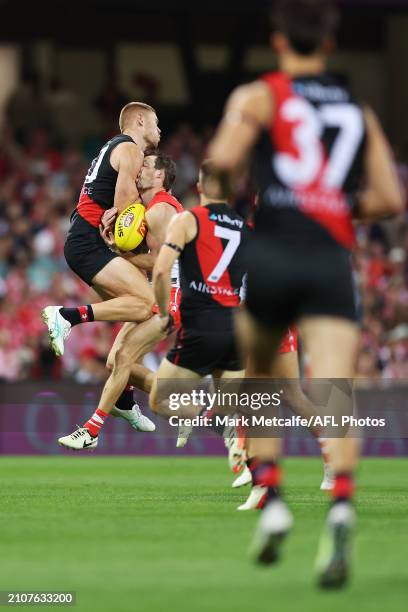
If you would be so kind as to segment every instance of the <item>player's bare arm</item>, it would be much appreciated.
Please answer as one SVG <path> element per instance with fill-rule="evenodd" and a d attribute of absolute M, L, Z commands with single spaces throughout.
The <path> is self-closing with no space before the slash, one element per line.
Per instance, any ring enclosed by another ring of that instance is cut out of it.
<path fill-rule="evenodd" d="M 179 257 L 186 244 L 194 239 L 197 230 L 195 220 L 192 214 L 187 211 L 174 217 L 171 222 L 165 237 L 164 242 L 157 257 L 153 272 L 153 288 L 158 306 L 162 317 L 167 317 L 169 300 L 171 289 L 171 283 L 170 276 L 172 267 L 174 263 Z"/>
<path fill-rule="evenodd" d="M 136 180 L 142 165 L 144 156 L 138 146 L 130 142 L 126 142 L 117 146 L 113 151 L 111 155 L 111 165 L 118 173 L 115 191 L 114 206 L 119 214 L 124 211 L 127 207 L 139 198 L 139 194 L 136 185 Z"/>
<path fill-rule="evenodd" d="M 379 218 L 402 213 L 404 208 L 404 202 L 403 195 L 396 171 L 390 146 L 375 113 L 370 109 L 366 107 L 364 114 L 367 130 L 367 146 L 365 163 L 366 169 L 366 186 L 360 198 L 357 214 L 358 218 L 365 219 Z"/>
<path fill-rule="evenodd" d="M 166 230 L 170 222 L 176 213 L 174 207 L 165 202 L 157 204 L 150 210 L 146 214 L 145 219 L 148 230 L 146 241 L 149 252 L 145 253 L 121 253 L 124 258 L 137 267 L 146 271 L 152 272 L 156 258 L 165 238 Z M 110 227 L 103 228 L 101 224 L 100 229 L 100 233 L 105 242 L 110 248 L 117 249 L 114 238 L 114 235 Z"/>
<path fill-rule="evenodd" d="M 173 217 L 177 214 L 174 207 L 165 202 L 159 202 L 152 208 L 146 212 L 145 219 L 147 225 L 148 231 L 146 238 L 146 242 L 149 249 L 148 253 L 138 254 L 128 259 L 132 264 L 146 271 L 152 271 L 159 251 L 165 239 L 166 231 Z"/>
<path fill-rule="evenodd" d="M 232 170 L 238 167 L 246 158 L 262 129 L 270 123 L 273 115 L 274 102 L 266 85 L 260 82 L 256 82 L 241 86 L 235 89 L 227 103 L 223 119 L 209 148 L 209 154 L 215 165 L 227 170 Z"/>
<path fill-rule="evenodd" d="M 157 204 L 152 208 L 146 212 L 146 222 L 148 227 L 147 242 L 151 252 L 157 257 L 159 251 L 165 240 L 167 231 L 173 218 L 177 215 L 176 209 L 165 201 Z"/>

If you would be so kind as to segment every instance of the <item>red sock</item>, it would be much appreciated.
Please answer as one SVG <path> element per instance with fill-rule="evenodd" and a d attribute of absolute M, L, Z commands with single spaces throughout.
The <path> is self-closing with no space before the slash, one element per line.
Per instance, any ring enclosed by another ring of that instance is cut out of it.
<path fill-rule="evenodd" d="M 102 426 L 109 415 L 103 411 L 99 409 L 97 409 L 90 419 L 84 424 L 84 427 L 87 428 L 92 436 L 97 436 Z"/>
<path fill-rule="evenodd" d="M 334 486 L 331 492 L 332 497 L 334 501 L 343 501 L 350 500 L 354 493 L 355 488 L 352 474 L 347 472 L 339 473 L 335 474 Z"/>
<path fill-rule="evenodd" d="M 267 492 L 266 501 L 269 501 L 275 498 L 279 495 L 279 489 L 281 481 L 281 471 L 279 465 L 272 461 L 267 462 L 263 462 L 255 458 L 251 458 L 247 460 L 247 464 L 252 474 L 253 481 L 253 485 L 259 485 L 267 488 Z"/>

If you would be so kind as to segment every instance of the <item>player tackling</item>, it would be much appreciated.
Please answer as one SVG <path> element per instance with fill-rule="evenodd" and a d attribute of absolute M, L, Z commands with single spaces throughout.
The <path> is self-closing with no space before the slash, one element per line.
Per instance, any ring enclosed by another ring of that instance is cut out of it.
<path fill-rule="evenodd" d="M 143 163 L 145 149 L 149 147 L 156 147 L 160 139 L 157 116 L 153 108 L 143 103 L 131 102 L 122 109 L 119 120 L 120 133 L 105 144 L 93 162 L 85 178 L 79 201 L 71 219 L 71 223 L 64 249 L 65 258 L 71 269 L 97 292 L 103 301 L 97 303 L 73 308 L 65 308 L 61 306 L 47 306 L 41 315 L 48 328 L 52 346 L 57 356 L 64 353 L 64 343 L 74 325 L 95 321 L 127 321 L 142 322 L 152 317 L 153 293 L 145 275 L 135 266 L 108 248 L 99 232 L 99 225 L 109 226 L 116 216 L 139 198 L 136 182 Z"/>
<path fill-rule="evenodd" d="M 86 423 L 71 434 L 60 438 L 59 444 L 73 450 L 94 450 L 98 444 L 98 435 L 109 414 L 127 419 L 135 430 L 154 431 L 155 426 L 146 416 L 141 415 L 139 406 L 133 403 L 133 391 L 129 384 L 150 393 L 154 373 L 140 364 L 141 358 L 166 336 L 162 319 L 157 314 L 141 325 L 133 323 L 125 323 L 118 335 L 108 357 L 108 366 L 111 372 L 102 392 L 98 408 Z M 146 152 L 137 183 L 142 202 L 146 207 L 145 220 L 147 227 L 146 242 L 149 252 L 133 256 L 128 261 L 147 272 L 151 272 L 159 250 L 163 243 L 168 226 L 173 217 L 183 211 L 183 207 L 170 192 L 176 176 L 176 166 L 172 159 L 155 150 Z M 178 326 L 178 309 L 180 294 L 179 285 L 178 264 L 172 267 L 171 280 L 172 287 L 168 307 L 174 326 Z M 110 246 L 114 246 L 114 237 L 108 228 L 105 233 Z"/>
<path fill-rule="evenodd" d="M 145 150 L 149 147 L 156 147 L 160 139 L 157 115 L 152 107 L 138 102 L 131 102 L 122 109 L 119 119 L 120 134 L 114 137 L 103 146 L 91 165 L 85 178 L 79 201 L 71 218 L 71 223 L 64 249 L 66 261 L 72 270 L 98 293 L 102 302 L 70 308 L 59 306 L 47 306 L 42 313 L 43 322 L 47 325 L 52 347 L 57 356 L 64 354 L 64 344 L 73 326 L 94 321 L 128 321 L 143 322 L 152 317 L 153 293 L 144 272 L 108 247 L 100 234 L 100 224 L 108 228 L 116 216 L 139 198 L 136 182 L 143 163 Z M 154 424 L 141 413 L 137 413 L 138 428 L 145 431 L 154 430 Z M 124 391 L 120 404 L 132 406 L 133 393 Z"/>

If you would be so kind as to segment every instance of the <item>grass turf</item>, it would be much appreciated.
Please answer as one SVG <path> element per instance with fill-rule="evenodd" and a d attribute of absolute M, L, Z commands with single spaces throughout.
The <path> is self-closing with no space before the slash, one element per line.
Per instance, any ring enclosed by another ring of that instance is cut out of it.
<path fill-rule="evenodd" d="M 360 487 L 358 500 L 359 522 L 354 576 L 350 587 L 342 592 L 320 592 L 314 587 L 313 562 L 326 505 L 326 496 L 320 492 L 321 462 L 317 459 L 289 459 L 285 461 L 288 500 L 295 516 L 295 528 L 285 545 L 284 558 L 279 566 L 266 569 L 253 566 L 248 560 L 246 551 L 257 517 L 255 512 L 238 513 L 235 509 L 249 489 L 233 490 L 225 459 L 218 458 L 50 457 L 0 458 L 0 590 L 74 590 L 77 594 L 76 610 L 159 612 L 232 611 L 279 612 L 357 610 L 361 612 L 406 610 L 408 587 L 407 472 L 408 460 L 365 460 L 359 474 Z"/>

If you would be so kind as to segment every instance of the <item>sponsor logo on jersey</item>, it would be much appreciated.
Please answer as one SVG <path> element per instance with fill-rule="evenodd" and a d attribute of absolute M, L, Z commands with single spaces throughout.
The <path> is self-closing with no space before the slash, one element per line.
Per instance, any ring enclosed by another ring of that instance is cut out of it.
<path fill-rule="evenodd" d="M 315 81 L 309 83 L 299 82 L 301 83 L 293 82 L 293 90 L 300 96 L 315 102 L 324 102 L 345 103 L 349 101 L 350 96 L 345 90 L 338 86 L 330 86 L 324 85 Z"/>
<path fill-rule="evenodd" d="M 195 291 L 206 294 L 214 295 L 235 296 L 233 295 L 239 296 L 240 292 L 240 288 L 234 288 L 223 286 L 216 285 L 210 286 L 205 283 L 192 280 L 189 285 L 189 288 Z"/>
<path fill-rule="evenodd" d="M 212 213 L 209 217 L 210 220 L 215 221 L 221 223 L 226 223 L 232 225 L 236 227 L 241 228 L 243 227 L 243 221 L 239 219 L 233 219 L 228 216 L 229 215 L 224 214 L 220 214 Z"/>

